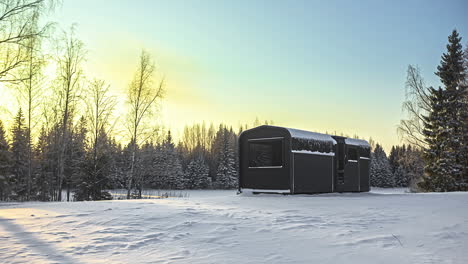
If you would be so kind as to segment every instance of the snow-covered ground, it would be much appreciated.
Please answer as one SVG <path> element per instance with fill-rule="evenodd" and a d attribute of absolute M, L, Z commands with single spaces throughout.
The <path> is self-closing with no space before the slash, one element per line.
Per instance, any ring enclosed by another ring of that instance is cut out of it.
<path fill-rule="evenodd" d="M 188 197 L 163 199 L 57 203 L 0 203 L 0 263 L 332 263 L 468 263 L 468 193 L 443 193 L 415 194 L 394 190 L 374 190 L 370 193 L 352 194 L 334 194 L 290 196 L 278 195 L 236 195 L 234 191 L 188 191 Z"/>

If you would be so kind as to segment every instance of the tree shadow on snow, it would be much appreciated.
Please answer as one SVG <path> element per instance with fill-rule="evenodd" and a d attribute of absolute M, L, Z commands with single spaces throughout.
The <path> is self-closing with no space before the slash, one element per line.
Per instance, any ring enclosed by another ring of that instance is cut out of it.
<path fill-rule="evenodd" d="M 20 225 L 13 223 L 12 219 L 7 219 L 0 217 L 0 225 L 17 238 L 16 239 L 28 248 L 36 252 L 48 260 L 58 263 L 72 263 L 79 264 L 82 263 L 60 251 L 55 247 L 49 243 L 37 237 L 34 232 L 30 232 L 26 230 Z"/>

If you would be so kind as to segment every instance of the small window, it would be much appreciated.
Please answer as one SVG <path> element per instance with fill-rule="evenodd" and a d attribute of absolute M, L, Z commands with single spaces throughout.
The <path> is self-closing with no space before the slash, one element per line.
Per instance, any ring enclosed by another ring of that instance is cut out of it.
<path fill-rule="evenodd" d="M 282 139 L 277 139 L 273 140 L 255 140 L 249 141 L 249 167 L 253 168 L 268 167 L 281 167 L 283 164 L 282 156 L 283 150 L 283 143 Z"/>
<path fill-rule="evenodd" d="M 348 148 L 348 152 L 347 159 L 349 160 L 353 160 L 357 161 L 358 160 L 358 156 L 357 149 L 353 148 Z"/>

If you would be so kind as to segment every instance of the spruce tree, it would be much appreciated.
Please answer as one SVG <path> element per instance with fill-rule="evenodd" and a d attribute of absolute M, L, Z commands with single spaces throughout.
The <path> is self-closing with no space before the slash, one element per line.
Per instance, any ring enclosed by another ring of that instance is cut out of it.
<path fill-rule="evenodd" d="M 190 162 L 187 167 L 185 174 L 186 179 L 185 183 L 188 189 L 205 189 L 211 187 L 211 179 L 209 176 L 209 168 L 205 163 L 202 157 L 198 157 Z"/>
<path fill-rule="evenodd" d="M 41 201 L 48 201 L 52 200 L 53 173 L 52 172 L 52 163 L 49 158 L 50 154 L 50 145 L 49 136 L 47 133 L 46 128 L 42 127 L 36 146 L 34 149 L 34 160 L 36 165 L 34 169 L 34 176 L 36 180 L 37 197 L 36 198 Z"/>
<path fill-rule="evenodd" d="M 165 140 L 157 147 L 153 164 L 155 174 L 152 183 L 153 188 L 164 189 L 183 189 L 185 180 L 182 165 L 180 159 L 179 154 L 172 141 L 172 137 L 170 133 L 169 133 Z"/>
<path fill-rule="evenodd" d="M 184 173 L 182 168 L 182 164 L 178 153 L 173 142 L 171 132 L 168 130 L 168 134 L 164 142 L 161 150 L 164 162 L 163 164 L 160 164 L 161 170 L 161 174 L 165 188 L 172 189 L 183 189 L 185 186 L 184 177 Z"/>
<path fill-rule="evenodd" d="M 86 179 L 86 174 L 85 170 L 86 162 L 87 131 L 87 127 L 86 120 L 82 116 L 74 130 L 71 134 L 71 143 L 67 151 L 65 159 L 66 159 L 65 168 L 65 181 L 67 192 L 67 201 L 70 201 L 71 196 L 71 189 L 78 186 L 79 189 L 84 185 L 88 184 L 93 185 L 89 181 L 83 180 Z"/>
<path fill-rule="evenodd" d="M 425 127 L 423 131 L 427 147 L 424 153 L 424 156 L 426 163 L 425 171 L 427 176 L 419 183 L 419 187 L 427 191 L 449 191 L 453 189 L 455 185 L 455 180 L 451 172 L 452 153 L 448 151 L 446 146 L 447 138 L 451 136 L 450 131 L 447 127 L 446 119 L 445 94 L 441 88 L 437 89 L 431 88 L 429 89 L 430 93 L 430 101 L 431 111 L 428 116 L 424 116 L 424 123 Z"/>
<path fill-rule="evenodd" d="M 429 88 L 431 109 L 429 114 L 424 117 L 424 133 L 427 146 L 425 153 L 426 165 L 426 176 L 419 185 L 422 188 L 427 191 L 453 191 L 466 189 L 467 185 L 465 176 L 467 168 L 467 158 L 466 149 L 467 141 L 466 117 L 468 109 L 468 105 L 464 96 L 466 92 L 466 71 L 464 63 L 461 41 L 457 31 L 455 29 L 448 38 L 447 53 L 442 54 L 442 59 L 435 74 L 439 76 L 441 81 L 444 85 L 444 89 L 437 89 Z"/>
<path fill-rule="evenodd" d="M 214 184 L 215 188 L 224 189 L 233 189 L 237 187 L 237 178 L 236 161 L 234 155 L 234 151 L 232 145 L 231 137 L 231 133 L 226 129 L 224 129 L 222 144 L 221 148 L 218 155 L 219 159 L 217 171 L 216 176 L 216 180 Z"/>
<path fill-rule="evenodd" d="M 11 175 L 11 156 L 9 150 L 9 146 L 8 142 L 6 138 L 6 132 L 3 125 L 3 123 L 0 119 L 0 200 L 6 200 L 9 198 L 11 191 L 10 181 Z"/>
<path fill-rule="evenodd" d="M 389 161 L 382 147 L 377 143 L 372 154 L 371 152 L 370 176 L 370 182 L 371 186 L 376 187 L 383 187 L 385 188 L 390 187 L 394 187 L 395 183 L 391 169 Z"/>
<path fill-rule="evenodd" d="M 398 156 L 399 146 L 392 146 L 389 157 L 389 162 L 391 166 L 392 173 L 395 173 L 395 171 L 398 166 L 397 162 L 398 158 Z"/>
<path fill-rule="evenodd" d="M 458 90 L 459 86 L 465 79 L 465 69 L 462 46 L 461 42 L 461 38 L 458 33 L 457 30 L 453 30 L 451 35 L 448 37 L 447 52 L 443 54 L 441 60 L 440 64 L 437 68 L 437 72 L 435 74 L 440 77 L 441 82 L 442 82 L 447 90 Z"/>
<path fill-rule="evenodd" d="M 12 184 L 14 195 L 14 199 L 24 201 L 27 197 L 27 185 L 28 163 L 28 158 L 27 154 L 28 152 L 27 133 L 25 125 L 25 121 L 23 113 L 21 108 L 20 108 L 16 117 L 15 118 L 12 131 L 12 144 L 11 148 L 12 156 L 12 172 L 13 176 L 11 185 Z"/>

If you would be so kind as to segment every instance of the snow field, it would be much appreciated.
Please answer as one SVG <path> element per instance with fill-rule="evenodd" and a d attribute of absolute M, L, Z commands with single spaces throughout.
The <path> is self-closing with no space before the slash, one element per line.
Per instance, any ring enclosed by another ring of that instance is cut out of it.
<path fill-rule="evenodd" d="M 142 200 L 120 200 L 95 202 L 45 203 L 0 203 L 0 263 L 341 263 L 466 263 L 468 256 L 468 193 L 437 193 L 419 194 L 405 193 L 403 189 L 377 189 L 369 193 L 306 195 L 256 195 L 248 194 L 236 195 L 234 191 L 188 191 L 186 197 Z"/>

